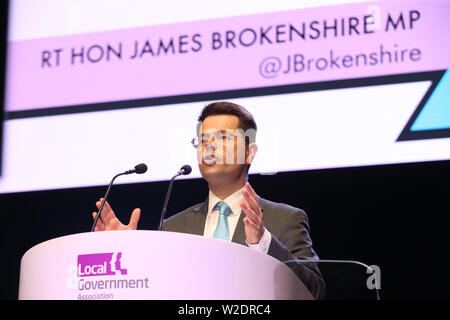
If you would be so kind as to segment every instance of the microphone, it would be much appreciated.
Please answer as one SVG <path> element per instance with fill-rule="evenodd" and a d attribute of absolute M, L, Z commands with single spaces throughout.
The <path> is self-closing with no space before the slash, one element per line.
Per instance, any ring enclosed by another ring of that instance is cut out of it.
<path fill-rule="evenodd" d="M 158 229 L 158 231 L 161 231 L 163 226 L 163 222 L 166 212 L 168 203 L 172 188 L 175 178 L 181 175 L 187 175 L 191 173 L 192 169 L 190 165 L 183 165 L 179 171 L 178 170 L 177 174 L 172 177 L 169 184 L 168 191 L 167 191 L 163 207 L 161 214 L 160 221 Z"/>
<path fill-rule="evenodd" d="M 177 175 L 187 175 L 191 173 L 192 169 L 190 165 L 185 165 L 181 167 L 180 171 L 178 171 Z"/>
<path fill-rule="evenodd" d="M 147 165 L 145 163 L 141 163 L 141 164 L 136 165 L 134 169 L 128 170 L 123 173 L 124 174 L 130 174 L 134 173 L 141 174 L 145 173 L 147 170 Z"/>
<path fill-rule="evenodd" d="M 134 169 L 128 170 L 121 173 L 115 175 L 110 182 L 102 202 L 99 209 L 98 213 L 95 219 L 90 232 L 94 232 L 95 228 L 96 225 L 103 209 L 105 203 L 109 194 L 112 185 L 116 178 L 122 175 L 126 175 L 134 173 L 141 174 L 145 173 L 147 170 L 147 165 L 143 163 L 142 163 L 135 166 Z"/>

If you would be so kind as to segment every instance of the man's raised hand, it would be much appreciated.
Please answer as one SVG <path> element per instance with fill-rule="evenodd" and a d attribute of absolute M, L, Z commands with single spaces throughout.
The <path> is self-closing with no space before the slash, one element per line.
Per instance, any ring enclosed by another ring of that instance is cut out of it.
<path fill-rule="evenodd" d="M 134 209 L 131 215 L 130 220 L 128 226 L 121 223 L 114 213 L 114 212 L 108 203 L 109 202 L 105 202 L 100 218 L 98 220 L 94 231 L 99 231 L 122 230 L 136 230 L 140 216 L 141 212 L 139 208 Z M 99 209 L 103 198 L 95 203 L 98 210 Z M 98 213 L 93 211 L 92 214 L 94 221 Z"/>

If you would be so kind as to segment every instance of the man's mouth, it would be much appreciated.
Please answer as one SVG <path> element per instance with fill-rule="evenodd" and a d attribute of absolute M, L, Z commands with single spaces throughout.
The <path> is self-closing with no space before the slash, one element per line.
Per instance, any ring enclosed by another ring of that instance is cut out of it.
<path fill-rule="evenodd" d="M 209 166 L 210 166 L 214 165 L 217 161 L 217 158 L 213 155 L 205 155 L 203 158 L 203 163 Z"/>

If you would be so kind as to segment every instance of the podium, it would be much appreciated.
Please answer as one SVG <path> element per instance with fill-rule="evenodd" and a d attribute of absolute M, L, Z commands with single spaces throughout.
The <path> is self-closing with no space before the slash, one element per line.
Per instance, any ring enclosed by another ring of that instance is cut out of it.
<path fill-rule="evenodd" d="M 27 251 L 22 258 L 20 274 L 19 299 L 62 299 L 67 300 L 136 299 L 175 300 L 261 300 L 284 299 L 314 299 L 291 269 L 281 262 L 270 256 L 242 245 L 221 240 L 206 238 L 202 236 L 171 232 L 149 231 L 137 231 L 112 231 L 76 234 L 53 239 L 37 245 Z"/>

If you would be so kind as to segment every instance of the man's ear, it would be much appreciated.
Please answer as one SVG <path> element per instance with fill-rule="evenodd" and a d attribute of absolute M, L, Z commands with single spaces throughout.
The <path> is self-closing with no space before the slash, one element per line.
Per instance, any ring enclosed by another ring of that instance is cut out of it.
<path fill-rule="evenodd" d="M 251 143 L 248 147 L 248 153 L 246 158 L 246 162 L 247 164 L 251 164 L 255 156 L 258 149 L 256 143 Z"/>

